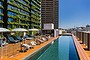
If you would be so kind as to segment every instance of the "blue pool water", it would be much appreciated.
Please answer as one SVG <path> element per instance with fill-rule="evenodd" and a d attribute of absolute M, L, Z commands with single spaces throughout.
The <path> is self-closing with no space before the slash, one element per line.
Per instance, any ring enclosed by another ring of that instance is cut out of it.
<path fill-rule="evenodd" d="M 49 45 L 48 48 L 44 48 L 46 49 L 42 48 L 44 49 L 43 53 L 42 51 L 38 51 L 40 52 L 36 55 L 35 53 L 35 56 L 33 56 L 34 59 L 35 60 L 80 60 L 78 56 L 78 54 L 75 47 L 73 40 L 74 39 L 70 36 L 62 36 L 60 37 L 56 40 L 55 40 L 53 44 Z M 29 59 L 29 60 L 33 60 L 33 59 Z M 42 52 L 42 53 L 41 54 L 41 52 Z M 37 58 L 36 59 L 36 57 L 37 57 Z"/>

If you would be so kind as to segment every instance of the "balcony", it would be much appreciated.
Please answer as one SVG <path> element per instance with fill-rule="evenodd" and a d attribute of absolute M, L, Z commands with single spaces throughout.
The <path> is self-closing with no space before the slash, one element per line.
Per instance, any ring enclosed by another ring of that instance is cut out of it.
<path fill-rule="evenodd" d="M 29 12 L 30 13 L 29 9 L 25 8 L 27 9 L 20 7 L 22 6 L 20 6 L 16 4 L 14 3 L 16 2 L 8 2 L 9 5 L 16 7 L 23 10 L 24 11 Z"/>

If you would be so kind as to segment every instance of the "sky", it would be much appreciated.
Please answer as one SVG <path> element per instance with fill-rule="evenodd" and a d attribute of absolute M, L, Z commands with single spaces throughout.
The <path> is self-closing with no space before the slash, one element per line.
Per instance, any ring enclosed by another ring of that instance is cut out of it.
<path fill-rule="evenodd" d="M 88 24 L 90 24 L 90 0 L 59 0 L 59 28 L 71 28 L 75 27 L 86 26 Z"/>

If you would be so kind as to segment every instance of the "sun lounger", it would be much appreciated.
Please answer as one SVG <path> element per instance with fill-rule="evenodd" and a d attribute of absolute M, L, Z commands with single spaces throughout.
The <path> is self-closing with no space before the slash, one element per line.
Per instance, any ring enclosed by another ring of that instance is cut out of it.
<path fill-rule="evenodd" d="M 41 38 L 43 41 L 47 41 L 47 39 L 43 37 Z"/>
<path fill-rule="evenodd" d="M 45 36 L 45 37 L 48 41 L 51 37 L 49 36 Z"/>
<path fill-rule="evenodd" d="M 39 39 L 36 40 L 42 43 L 45 42 L 43 40 Z"/>
<path fill-rule="evenodd" d="M 25 38 L 26 40 L 30 40 L 34 38 L 32 37 L 30 37 L 26 35 Z"/>
<path fill-rule="evenodd" d="M 48 39 L 52 37 L 48 34 L 44 35 L 47 37 L 45 38 L 49 38 Z"/>
<path fill-rule="evenodd" d="M 49 35 L 45 37 L 51 38 L 51 36 Z"/>
<path fill-rule="evenodd" d="M 15 36 L 17 40 L 22 41 L 24 40 L 19 36 Z"/>
<path fill-rule="evenodd" d="M 33 46 L 26 44 L 21 45 L 27 49 L 33 48 Z"/>
<path fill-rule="evenodd" d="M 14 40 L 14 38 L 12 37 L 8 37 L 9 42 L 14 43 L 20 42 L 18 40 Z"/>
<path fill-rule="evenodd" d="M 34 41 L 29 42 L 32 43 L 30 44 L 34 46 L 38 44 Z"/>

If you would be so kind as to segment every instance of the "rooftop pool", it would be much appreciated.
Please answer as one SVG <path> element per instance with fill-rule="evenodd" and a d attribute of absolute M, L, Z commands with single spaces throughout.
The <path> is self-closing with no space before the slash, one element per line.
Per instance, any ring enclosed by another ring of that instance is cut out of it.
<path fill-rule="evenodd" d="M 80 60 L 75 46 L 72 36 L 61 36 L 53 42 L 44 47 L 30 56 L 29 56 L 27 60 Z"/>

